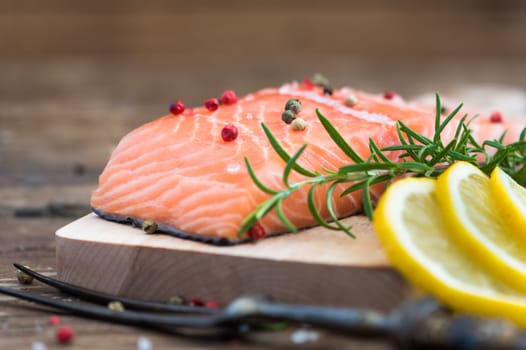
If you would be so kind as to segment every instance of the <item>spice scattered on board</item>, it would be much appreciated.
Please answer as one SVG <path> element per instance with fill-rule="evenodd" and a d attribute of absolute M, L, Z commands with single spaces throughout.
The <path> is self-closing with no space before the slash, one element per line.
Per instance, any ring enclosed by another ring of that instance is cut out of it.
<path fill-rule="evenodd" d="M 299 329 L 292 333 L 290 337 L 291 341 L 295 344 L 302 344 L 304 343 L 317 341 L 319 338 L 319 333 L 315 331 L 307 329 Z"/>
<path fill-rule="evenodd" d="M 58 325 L 60 322 L 60 317 L 57 315 L 51 315 L 48 320 L 50 325 Z"/>
<path fill-rule="evenodd" d="M 22 271 L 18 270 L 16 275 L 19 283 L 25 285 L 29 285 L 33 283 L 34 278 L 31 276 Z"/>
<path fill-rule="evenodd" d="M 119 301 L 112 301 L 108 303 L 108 309 L 112 311 L 121 312 L 125 311 L 124 305 Z"/>
<path fill-rule="evenodd" d="M 67 344 L 71 342 L 74 338 L 74 332 L 72 328 L 68 326 L 62 326 L 57 329 L 56 334 L 56 338 L 59 343 L 63 344 Z"/>
<path fill-rule="evenodd" d="M 150 339 L 144 336 L 140 336 L 137 341 L 137 350 L 151 350 L 153 349 L 153 345 Z"/>
<path fill-rule="evenodd" d="M 45 343 L 40 341 L 36 341 L 31 344 L 31 350 L 47 350 L 47 347 Z"/>

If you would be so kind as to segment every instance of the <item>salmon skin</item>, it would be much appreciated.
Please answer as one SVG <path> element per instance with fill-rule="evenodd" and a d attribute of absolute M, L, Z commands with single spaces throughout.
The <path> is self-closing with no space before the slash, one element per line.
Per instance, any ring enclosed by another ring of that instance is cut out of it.
<path fill-rule="evenodd" d="M 96 214 L 108 220 L 131 223 L 138 226 L 145 220 L 154 220 L 158 225 L 158 230 L 179 237 L 219 245 L 230 245 L 248 241 L 247 236 L 238 237 L 238 231 L 244 218 L 269 197 L 254 184 L 244 163 L 244 156 L 249 159 L 258 178 L 271 189 L 283 189 L 282 176 L 285 164 L 272 148 L 260 123 L 265 124 L 289 153 L 294 154 L 303 144 L 308 144 L 298 163 L 310 170 L 336 169 L 351 162 L 329 136 L 316 116 L 316 107 L 334 125 L 361 157 L 367 158 L 370 153 L 368 145 L 370 137 L 381 147 L 397 145 L 396 121 L 400 120 L 417 132 L 430 137 L 434 131 L 434 111 L 406 104 L 398 95 L 389 101 L 380 95 L 373 95 L 347 88 L 335 89 L 331 95 L 324 93 L 322 88 L 292 83 L 276 88 L 265 89 L 245 96 L 234 104 L 222 105 L 214 112 L 200 107 L 175 115 L 167 115 L 137 128 L 123 138 L 113 152 L 99 179 L 98 188 L 92 193 L 91 206 Z M 307 201 L 309 188 L 303 187 L 283 202 L 283 212 L 298 227 L 309 227 L 316 224 L 309 211 Z M 337 215 L 342 218 L 362 211 L 361 193 L 357 192 L 341 197 L 342 186 L 336 190 L 332 204 Z M 298 116 L 305 120 L 306 129 L 297 131 L 281 120 L 281 116 L 288 99 L 300 99 L 302 107 Z M 287 232 L 274 210 L 259 222 L 269 237 Z M 314 197 L 321 214 L 328 217 L 325 201 L 326 187 L 318 187 Z M 232 141 L 224 141 L 220 133 L 225 125 L 235 125 L 239 135 Z M 345 99 L 350 93 L 355 95 L 357 103 L 350 107 L 345 104 Z M 475 120 L 474 129 L 483 134 L 488 126 Z M 305 177 L 294 172 L 290 178 L 291 182 L 301 181 Z M 379 196 L 383 189 L 381 185 L 371 188 L 374 196 Z M 509 126 L 520 131 L 521 127 Z"/>

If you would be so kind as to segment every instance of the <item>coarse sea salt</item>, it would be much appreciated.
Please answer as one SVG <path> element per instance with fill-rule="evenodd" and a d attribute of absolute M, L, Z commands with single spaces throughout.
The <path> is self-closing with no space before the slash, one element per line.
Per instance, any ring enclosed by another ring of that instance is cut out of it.
<path fill-rule="evenodd" d="M 34 342 L 33 342 L 31 346 L 31 350 L 47 350 L 47 345 L 46 347 L 45 343 L 38 341 Z"/>
<path fill-rule="evenodd" d="M 299 329 L 297 330 L 291 334 L 290 338 L 293 343 L 297 344 L 301 344 L 318 340 L 319 336 L 318 332 L 306 329 Z"/>
<path fill-rule="evenodd" d="M 142 336 L 140 336 L 137 341 L 137 350 L 151 350 L 153 349 L 153 345 L 150 339 L 146 337 Z"/>

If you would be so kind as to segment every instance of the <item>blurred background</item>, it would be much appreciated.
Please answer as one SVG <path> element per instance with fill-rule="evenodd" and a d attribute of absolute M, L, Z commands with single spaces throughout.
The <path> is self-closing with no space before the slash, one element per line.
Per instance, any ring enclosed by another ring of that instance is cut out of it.
<path fill-rule="evenodd" d="M 142 1 L 0 0 L 0 185 L 86 182 L 92 187 L 111 150 L 123 135 L 136 126 L 167 113 L 168 104 L 177 97 L 189 105 L 199 105 L 204 98 L 219 95 L 224 89 L 233 89 L 240 95 L 267 86 L 275 86 L 320 72 L 329 78 L 333 86 L 348 85 L 371 92 L 380 92 L 392 89 L 409 98 L 424 92 L 451 91 L 467 86 L 495 84 L 520 90 L 526 88 L 526 2 L 518 0 L 480 0 L 402 1 L 374 0 L 363 1 L 313 0 L 220 1 L 204 0 L 180 1 L 160 0 Z"/>

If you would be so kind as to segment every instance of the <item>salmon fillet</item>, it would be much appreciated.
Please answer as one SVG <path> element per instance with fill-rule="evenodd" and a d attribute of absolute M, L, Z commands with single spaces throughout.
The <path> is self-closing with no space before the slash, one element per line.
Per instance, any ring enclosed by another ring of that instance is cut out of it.
<path fill-rule="evenodd" d="M 332 95 L 324 94 L 320 87 L 305 87 L 295 82 L 276 88 L 265 89 L 243 97 L 234 104 L 221 106 L 213 113 L 205 108 L 196 108 L 177 115 L 168 115 L 148 123 L 132 131 L 121 140 L 99 178 L 98 188 L 92 193 L 91 206 L 98 215 L 107 219 L 122 222 L 131 222 L 138 225 L 145 220 L 154 220 L 162 231 L 181 237 L 194 239 L 205 242 L 226 245 L 245 241 L 247 237 L 238 237 L 238 231 L 244 218 L 269 196 L 255 186 L 245 166 L 244 157 L 248 157 L 258 177 L 270 188 L 283 189 L 282 176 L 285 164 L 271 147 L 260 124 L 264 122 L 286 150 L 293 155 L 303 144 L 309 144 L 298 163 L 311 170 L 334 169 L 351 162 L 330 138 L 316 116 L 315 109 L 319 109 L 363 158 L 369 155 L 368 140 L 372 137 L 381 148 L 397 144 L 396 121 L 400 120 L 416 131 L 431 137 L 434 129 L 434 112 L 408 105 L 398 97 L 388 101 L 380 95 L 373 95 L 347 88 L 334 90 Z M 307 205 L 308 188 L 303 188 L 284 201 L 283 208 L 286 215 L 298 228 L 315 225 Z M 290 98 L 298 98 L 303 105 L 299 116 L 306 120 L 306 129 L 297 132 L 280 119 L 285 105 Z M 333 203 L 336 213 L 341 217 L 360 212 L 362 208 L 361 193 L 356 192 L 340 198 L 337 192 Z M 269 237 L 287 231 L 274 211 L 270 213 L 259 222 Z M 236 125 L 239 134 L 234 141 L 226 142 L 221 137 L 221 129 L 228 124 Z M 318 188 L 316 200 L 322 214 L 327 216 L 327 209 L 323 199 L 327 188 Z M 344 100 L 349 93 L 354 93 L 358 101 L 352 108 L 345 105 Z M 380 195 L 383 186 L 375 186 L 372 191 L 376 196 Z M 291 181 L 300 181 L 303 176 L 295 173 L 291 175 Z"/>

